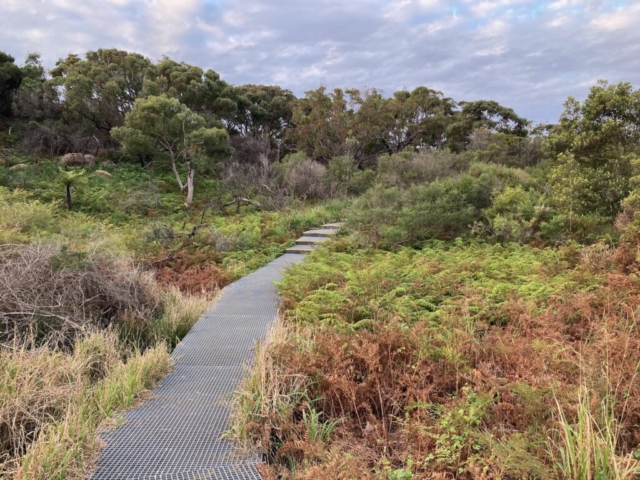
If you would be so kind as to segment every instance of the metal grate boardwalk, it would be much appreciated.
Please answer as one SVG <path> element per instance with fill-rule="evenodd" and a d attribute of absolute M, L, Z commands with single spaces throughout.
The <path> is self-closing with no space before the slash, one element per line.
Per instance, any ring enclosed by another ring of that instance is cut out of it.
<path fill-rule="evenodd" d="M 279 279 L 282 269 L 289 265 L 303 260 L 303 255 L 285 254 L 264 267 L 224 288 L 219 299 L 198 321 L 174 351 L 175 371 L 166 378 L 154 392 L 154 397 L 139 408 L 124 414 L 126 424 L 104 436 L 107 445 L 102 454 L 92 480 L 260 480 L 257 465 L 260 459 L 258 454 L 239 454 L 232 441 L 220 438 L 228 427 L 228 398 L 242 377 L 244 364 L 252 358 L 254 344 L 266 334 L 267 327 L 277 316 L 277 291 L 272 282 Z"/>

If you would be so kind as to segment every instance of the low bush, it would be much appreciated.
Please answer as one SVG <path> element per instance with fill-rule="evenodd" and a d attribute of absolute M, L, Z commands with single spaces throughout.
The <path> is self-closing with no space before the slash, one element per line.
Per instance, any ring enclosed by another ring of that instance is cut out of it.
<path fill-rule="evenodd" d="M 469 164 L 468 159 L 462 155 L 435 151 L 422 153 L 404 152 L 391 155 L 383 155 L 378 158 L 377 169 L 377 182 L 387 186 L 406 188 L 413 185 L 432 182 L 436 180 L 454 176 L 467 169 Z"/>
<path fill-rule="evenodd" d="M 426 184 L 416 185 L 405 190 L 394 187 L 389 188 L 379 185 L 371 189 L 357 201 L 347 217 L 347 225 L 361 234 L 366 243 L 385 248 L 396 248 L 402 245 L 416 245 L 428 239 L 450 239 L 470 233 L 473 224 L 483 219 L 482 210 L 490 207 L 495 196 L 508 186 L 529 185 L 535 183 L 524 171 L 493 165 L 473 164 L 468 172 L 453 178 L 447 178 Z"/>
<path fill-rule="evenodd" d="M 281 167 L 283 172 L 282 175 L 283 186 L 300 198 L 311 199 L 317 199 L 324 198 L 327 194 L 326 186 L 327 176 L 327 168 L 323 165 L 306 157 L 305 153 L 289 154 L 283 161 Z"/>
<path fill-rule="evenodd" d="M 42 342 L 52 341 L 57 344 L 72 344 L 74 337 L 90 327 L 105 328 L 119 319 L 127 318 L 140 323 L 146 322 L 155 315 L 160 303 L 158 292 L 151 275 L 136 268 L 130 259 L 110 257 L 96 253 L 75 250 L 53 244 L 32 244 L 28 245 L 0 245 L 0 320 L 3 332 L 1 337 L 4 342 L 30 335 Z"/>

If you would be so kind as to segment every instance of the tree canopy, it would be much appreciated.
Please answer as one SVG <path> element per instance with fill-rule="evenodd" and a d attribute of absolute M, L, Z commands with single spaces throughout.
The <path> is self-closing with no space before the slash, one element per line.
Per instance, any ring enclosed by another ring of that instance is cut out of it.
<path fill-rule="evenodd" d="M 177 99 L 162 95 L 137 99 L 132 109 L 125 115 L 125 125 L 112 130 L 113 137 L 120 142 L 127 153 L 150 155 L 168 159 L 176 180 L 181 191 L 187 189 L 186 205 L 190 205 L 193 200 L 195 172 L 229 156 L 232 152 L 226 131 L 221 128 L 208 128 L 205 118 L 195 113 Z M 183 180 L 177 166 L 182 165 L 186 171 L 186 180 Z"/>
<path fill-rule="evenodd" d="M 19 67 L 14 63 L 15 61 L 14 57 L 4 52 L 0 51 L 0 116 L 7 116 L 11 114 L 11 107 L 13 94 L 17 91 L 21 84 L 23 77 L 23 73 Z"/>

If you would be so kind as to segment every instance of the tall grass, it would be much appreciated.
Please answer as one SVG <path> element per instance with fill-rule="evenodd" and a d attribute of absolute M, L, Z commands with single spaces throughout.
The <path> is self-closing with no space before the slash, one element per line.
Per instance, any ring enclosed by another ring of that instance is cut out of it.
<path fill-rule="evenodd" d="M 92 465 L 92 460 L 101 445 L 97 434 L 100 424 L 135 404 L 144 392 L 170 370 L 170 350 L 187 332 L 204 311 L 210 300 L 208 295 L 183 294 L 177 288 L 161 289 L 152 281 L 148 284 L 153 297 L 158 299 L 158 306 L 144 319 L 126 315 L 117 319 L 106 330 L 94 325 L 63 343 L 44 343 L 14 336 L 13 345 L 0 349 L 0 476 L 18 479 L 68 479 L 83 478 Z"/>
<path fill-rule="evenodd" d="M 123 353 L 116 331 L 103 331 L 90 334 L 77 342 L 73 353 L 19 347 L 3 352 L 0 358 L 0 429 L 3 435 L 0 469 L 8 478 L 23 479 L 68 479 L 83 478 L 91 466 L 91 459 L 100 446 L 96 432 L 101 422 L 138 401 L 140 395 L 170 370 L 170 359 L 166 344 L 161 343 L 143 353 L 131 350 L 123 360 Z"/>
<path fill-rule="evenodd" d="M 284 374 L 282 366 L 278 362 L 277 350 L 288 343 L 295 334 L 279 321 L 270 331 L 265 341 L 257 347 L 255 362 L 250 369 L 235 394 L 232 409 L 230 436 L 244 443 L 250 443 L 253 439 L 266 453 L 271 447 L 272 443 L 283 439 L 288 434 L 281 428 L 288 424 L 294 413 L 294 409 L 305 395 L 311 379 L 302 375 L 292 376 Z M 299 342 L 310 342 L 311 338 L 305 332 L 305 338 L 299 338 Z M 317 414 L 308 418 L 308 422 L 318 421 Z M 326 432 L 319 435 L 326 437 Z M 320 426 L 316 425 L 321 433 Z"/>
<path fill-rule="evenodd" d="M 619 440 L 621 436 L 621 426 L 614 414 L 614 397 L 607 395 L 597 404 L 600 415 L 592 413 L 593 394 L 583 385 L 579 390 L 575 422 L 570 421 L 569 416 L 560 402 L 556 399 L 559 438 L 552 447 L 558 457 L 557 466 L 562 478 L 569 480 L 628 480 L 640 476 L 640 462 L 631 454 L 619 455 Z"/>
<path fill-rule="evenodd" d="M 206 309 L 208 305 L 213 299 L 213 295 L 204 293 L 200 294 L 182 293 L 175 285 L 164 289 L 158 288 L 156 293 L 159 299 L 159 307 L 155 318 L 146 322 L 139 322 L 134 319 L 122 318 L 118 324 L 121 340 L 124 344 L 143 349 L 159 342 L 166 342 L 172 350 L 177 344 L 189 331 Z"/>

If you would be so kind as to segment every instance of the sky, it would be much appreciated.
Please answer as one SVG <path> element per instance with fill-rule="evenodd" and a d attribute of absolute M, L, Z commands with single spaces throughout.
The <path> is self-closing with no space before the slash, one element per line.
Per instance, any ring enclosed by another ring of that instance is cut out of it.
<path fill-rule="evenodd" d="M 230 83 L 278 84 L 300 96 L 318 86 L 350 88 L 378 88 L 388 95 L 400 89 L 411 89 L 423 84 L 457 100 L 493 99 L 535 122 L 556 122 L 563 109 L 562 104 L 570 94 L 582 100 L 599 78 L 612 82 L 627 81 L 640 88 L 640 0 L 560 0 L 542 1 L 520 0 L 191 0 L 0 0 L 0 49 L 10 53 L 21 63 L 28 52 L 39 52 L 48 68 L 70 53 L 80 54 L 100 48 L 117 48 L 138 52 L 155 60 L 164 56 L 214 70 Z"/>

